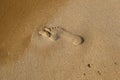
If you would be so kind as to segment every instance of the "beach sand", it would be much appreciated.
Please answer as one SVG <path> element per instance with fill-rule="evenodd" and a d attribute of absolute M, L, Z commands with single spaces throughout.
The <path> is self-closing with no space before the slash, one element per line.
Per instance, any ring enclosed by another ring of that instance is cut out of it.
<path fill-rule="evenodd" d="M 120 78 L 120 20 L 120 1 L 118 0 L 60 0 L 9 0 L 0 1 L 0 80 L 58 80 L 119 80 Z M 61 34 L 61 37 L 57 40 L 52 41 L 47 37 L 42 36 L 37 33 L 42 30 L 44 26 L 50 27 L 54 27 L 58 26 L 74 34 L 80 35 L 84 38 L 84 42 L 78 45 L 74 45 L 71 41 L 71 36 L 66 36 L 63 39 L 64 34 Z"/>

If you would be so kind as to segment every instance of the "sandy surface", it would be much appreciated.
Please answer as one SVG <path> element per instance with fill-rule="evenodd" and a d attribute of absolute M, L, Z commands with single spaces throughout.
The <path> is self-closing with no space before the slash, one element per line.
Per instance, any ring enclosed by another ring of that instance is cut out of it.
<path fill-rule="evenodd" d="M 120 0 L 5 0 L 0 2 L 0 80 L 57 80 L 119 80 L 120 78 L 120 21 Z M 79 34 L 83 36 L 86 41 L 81 45 L 76 46 L 69 42 L 69 40 L 60 38 L 59 40 L 55 41 L 51 41 L 47 38 L 40 37 L 37 33 L 36 28 L 42 28 L 43 25 L 52 26 L 59 26 L 75 34 Z"/>

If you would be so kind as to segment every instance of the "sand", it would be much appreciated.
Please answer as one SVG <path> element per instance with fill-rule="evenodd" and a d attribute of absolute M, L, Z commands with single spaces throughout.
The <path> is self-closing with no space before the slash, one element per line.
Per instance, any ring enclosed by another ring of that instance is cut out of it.
<path fill-rule="evenodd" d="M 120 78 L 120 21 L 120 1 L 118 0 L 11 0 L 13 1 L 7 0 L 3 0 L 5 1 L 0 1 L 0 80 L 57 80 L 119 80 Z M 69 41 L 70 37 L 65 38 L 67 39 L 59 38 L 58 40 L 52 41 L 45 37 L 41 37 L 38 33 L 38 29 L 42 29 L 44 26 L 53 27 L 59 26 L 63 28 L 72 33 L 77 34 L 83 36 L 84 40 L 85 40 L 83 44 L 78 45 L 74 45 Z"/>

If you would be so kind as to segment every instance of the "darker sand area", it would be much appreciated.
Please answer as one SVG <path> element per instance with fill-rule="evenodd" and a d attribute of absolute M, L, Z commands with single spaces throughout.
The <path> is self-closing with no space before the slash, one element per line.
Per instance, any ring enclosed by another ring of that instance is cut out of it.
<path fill-rule="evenodd" d="M 19 0 L 15 1 L 5 0 L 0 2 L 0 80 L 57 80 L 119 80 L 120 78 L 120 22 L 120 0 L 91 0 L 93 1 L 87 0 Z M 50 27 L 55 26 L 59 26 L 75 34 L 78 34 L 83 36 L 85 40 L 83 44 L 75 46 L 69 42 L 69 37 L 65 39 L 60 38 L 60 39 L 56 41 L 52 41 L 39 35 L 37 29 L 39 28 L 43 29 L 43 25 L 50 26 Z"/>

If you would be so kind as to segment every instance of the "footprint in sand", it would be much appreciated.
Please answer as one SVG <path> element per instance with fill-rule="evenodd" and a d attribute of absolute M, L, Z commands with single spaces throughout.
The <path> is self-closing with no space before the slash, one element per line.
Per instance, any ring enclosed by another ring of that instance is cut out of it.
<path fill-rule="evenodd" d="M 78 45 L 83 43 L 84 41 L 83 37 L 82 37 L 79 35 L 74 34 L 60 27 L 44 27 L 43 30 L 39 31 L 39 34 L 42 36 L 49 38 L 50 40 L 55 41 L 59 39 L 59 38 L 63 38 L 69 41 L 75 45 Z"/>

